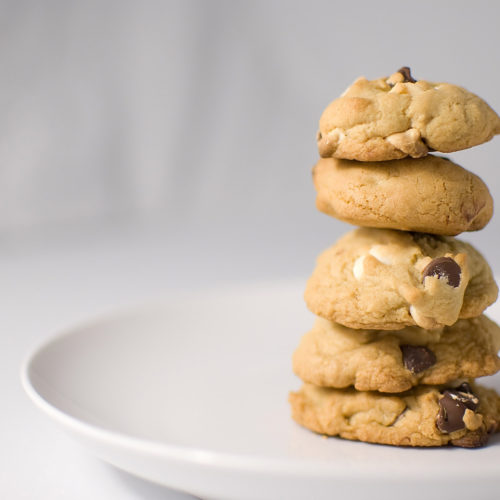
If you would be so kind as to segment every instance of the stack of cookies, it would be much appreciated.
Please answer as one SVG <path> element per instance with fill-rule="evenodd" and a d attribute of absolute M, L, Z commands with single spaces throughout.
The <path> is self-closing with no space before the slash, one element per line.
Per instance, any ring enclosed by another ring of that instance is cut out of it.
<path fill-rule="evenodd" d="M 494 391 L 477 385 L 473 379 L 499 372 L 500 327 L 481 313 L 497 299 L 498 289 L 487 262 L 473 246 L 455 238 L 458 233 L 483 229 L 493 214 L 493 201 L 483 180 L 448 159 L 427 153 L 457 151 L 486 142 L 500 131 L 500 118 L 483 100 L 459 86 L 413 79 L 406 67 L 389 77 L 370 81 L 360 78 L 326 108 L 320 120 L 318 142 L 321 158 L 313 170 L 318 210 L 359 227 L 321 254 L 305 291 L 306 306 L 318 317 L 312 329 L 302 339 L 293 356 L 293 370 L 304 382 L 303 388 L 289 396 L 294 420 L 317 433 L 369 442 L 408 446 L 439 446 L 449 444 L 465 447 L 483 446 L 500 422 L 500 398 Z"/>

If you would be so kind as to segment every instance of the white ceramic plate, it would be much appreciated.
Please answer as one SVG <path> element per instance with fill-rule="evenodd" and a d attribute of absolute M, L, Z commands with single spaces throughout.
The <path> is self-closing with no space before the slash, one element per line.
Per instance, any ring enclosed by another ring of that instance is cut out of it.
<path fill-rule="evenodd" d="M 311 326 L 313 319 L 302 304 L 302 286 L 267 286 L 263 285 L 198 296 L 185 297 L 114 314 L 64 332 L 43 345 L 31 355 L 23 368 L 23 383 L 28 394 L 38 406 L 103 460 L 143 478 L 205 498 L 228 499 L 263 499 L 402 498 L 406 500 L 426 498 L 493 498 L 500 485 L 500 441 L 496 436 L 486 448 L 472 450 L 456 448 L 424 449 L 398 448 L 323 438 L 299 427 L 290 419 L 287 398 L 288 390 L 300 387 L 300 382 L 291 374 L 290 357 L 301 335 Z M 492 377 L 488 383 L 500 389 L 500 378 Z M 490 309 L 489 316 L 500 316 Z"/>

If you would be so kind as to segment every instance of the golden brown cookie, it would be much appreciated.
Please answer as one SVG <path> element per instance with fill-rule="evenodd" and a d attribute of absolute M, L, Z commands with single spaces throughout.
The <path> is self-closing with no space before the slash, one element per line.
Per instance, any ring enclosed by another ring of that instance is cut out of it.
<path fill-rule="evenodd" d="M 406 232 L 384 229 L 359 228 L 346 234 L 332 247 L 323 252 L 318 258 L 316 267 L 306 286 L 305 297 L 307 306 L 314 314 L 352 328 L 395 330 L 414 325 L 431 329 L 453 324 L 460 318 L 470 318 L 480 315 L 486 307 L 496 300 L 498 288 L 493 278 L 490 267 L 478 251 L 468 244 L 451 237 Z"/>
<path fill-rule="evenodd" d="M 460 320 L 456 323 L 441 330 L 427 330 L 416 327 L 408 327 L 394 332 L 382 330 L 355 330 L 318 317 L 314 326 L 302 339 L 293 356 L 293 370 L 304 381 L 319 386 L 341 388 L 352 386 L 361 391 L 377 391 L 391 393 L 403 392 L 418 384 L 437 385 L 464 378 L 475 378 L 493 374 L 500 370 L 500 359 L 497 354 L 500 348 L 500 327 L 483 315 L 476 318 Z"/>
<path fill-rule="evenodd" d="M 434 386 L 421 386 L 399 395 L 391 395 L 374 392 L 360 392 L 353 389 L 328 389 L 306 384 L 297 392 L 291 393 L 289 399 L 292 409 L 292 418 L 301 425 L 317 433 L 333 436 L 339 436 L 346 439 L 401 446 L 440 446 L 448 444 L 465 447 L 477 447 L 485 445 L 490 434 L 497 430 L 500 419 L 500 397 L 491 389 L 465 383 L 457 387 L 446 388 Z"/>
<path fill-rule="evenodd" d="M 500 118 L 485 101 L 463 88 L 447 83 L 438 83 L 412 79 L 408 68 L 403 68 L 391 76 L 370 81 L 363 77 L 358 78 L 344 93 L 324 110 L 319 123 L 318 144 L 321 157 L 332 157 L 362 161 L 380 161 L 403 158 L 407 156 L 418 158 L 426 155 L 428 151 L 453 152 L 484 143 L 500 132 Z"/>
<path fill-rule="evenodd" d="M 415 159 L 410 158 L 381 162 L 360 162 L 330 158 L 321 159 L 313 169 L 313 180 L 317 191 L 316 206 L 322 212 L 352 224 L 362 226 L 423 232 L 446 235 L 455 235 L 465 231 L 475 231 L 483 228 L 491 218 L 493 213 L 493 202 L 487 187 L 479 177 L 446 159 L 428 154 L 425 158 Z"/>

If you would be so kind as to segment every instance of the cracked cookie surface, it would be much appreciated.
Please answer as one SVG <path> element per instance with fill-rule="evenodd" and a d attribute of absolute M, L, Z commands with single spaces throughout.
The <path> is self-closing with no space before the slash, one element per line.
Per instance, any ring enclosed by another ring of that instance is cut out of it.
<path fill-rule="evenodd" d="M 497 430 L 500 419 L 500 398 L 494 390 L 472 385 L 473 394 L 464 393 L 462 388 L 446 391 L 442 387 L 432 386 L 421 386 L 401 394 L 391 395 L 374 392 L 360 392 L 353 389 L 340 389 L 322 388 L 305 383 L 299 391 L 291 393 L 289 397 L 293 419 L 301 425 L 317 433 L 332 436 L 339 436 L 346 439 L 401 446 L 440 446 L 448 444 L 465 447 L 478 447 L 486 444 L 489 435 Z M 450 395 L 461 399 L 454 414 L 452 409 L 446 414 L 443 409 L 443 402 L 450 401 Z"/>
<path fill-rule="evenodd" d="M 362 161 L 378 161 L 398 159 L 408 156 L 416 158 L 424 156 L 430 151 L 453 152 L 484 143 L 500 132 L 500 118 L 484 100 L 463 88 L 449 83 L 438 83 L 421 80 L 415 81 L 402 69 L 390 76 L 370 81 L 363 77 L 358 78 L 339 98 L 330 103 L 321 116 L 317 141 L 320 155 L 324 157 L 332 157 Z"/>
<path fill-rule="evenodd" d="M 341 388 L 352 386 L 361 391 L 377 391 L 391 393 L 403 392 L 418 384 L 437 385 L 464 378 L 474 378 L 493 374 L 500 370 L 500 359 L 497 355 L 500 348 L 500 328 L 484 315 L 476 318 L 460 320 L 453 325 L 440 330 L 427 330 L 416 327 L 409 327 L 396 331 L 351 329 L 318 317 L 314 326 L 302 339 L 293 356 L 293 371 L 304 381 L 319 386 Z"/>
<path fill-rule="evenodd" d="M 482 229 L 491 219 L 493 212 L 493 201 L 487 187 L 479 177 L 448 160 L 434 155 L 428 155 L 424 158 L 416 159 L 409 158 L 382 162 L 358 162 L 333 158 L 322 158 L 313 168 L 313 180 L 317 192 L 316 207 L 322 212 L 354 225 L 451 235 Z"/>
<path fill-rule="evenodd" d="M 314 314 L 351 328 L 397 330 L 407 326 L 417 325 L 427 330 L 454 324 L 458 318 L 468 318 L 479 316 L 485 308 L 496 300 L 498 289 L 489 266 L 480 253 L 469 244 L 451 237 L 405 232 L 386 229 L 360 228 L 348 233 L 318 257 L 316 266 L 306 286 L 305 299 L 307 306 Z M 451 264 L 450 270 L 444 268 Z"/>

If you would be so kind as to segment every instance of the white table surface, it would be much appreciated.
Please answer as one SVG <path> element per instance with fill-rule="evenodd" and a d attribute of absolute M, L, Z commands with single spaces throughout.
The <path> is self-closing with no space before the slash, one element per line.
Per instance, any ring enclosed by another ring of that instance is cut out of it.
<path fill-rule="evenodd" d="M 268 259 L 269 250 L 250 237 L 224 240 L 224 236 L 204 230 L 181 237 L 153 226 L 132 229 L 126 227 L 76 228 L 26 237 L 8 238 L 0 247 L 0 295 L 2 306 L 0 338 L 0 392 L 3 398 L 0 432 L 0 482 L 3 498 L 16 499 L 134 499 L 138 498 L 184 500 L 194 497 L 146 482 L 118 470 L 95 458 L 62 431 L 32 404 L 22 390 L 19 374 L 23 358 L 34 347 L 60 329 L 107 310 L 168 295 L 177 290 L 194 290 L 262 278 L 281 264 L 281 275 L 286 274 L 287 263 L 283 256 Z"/>

